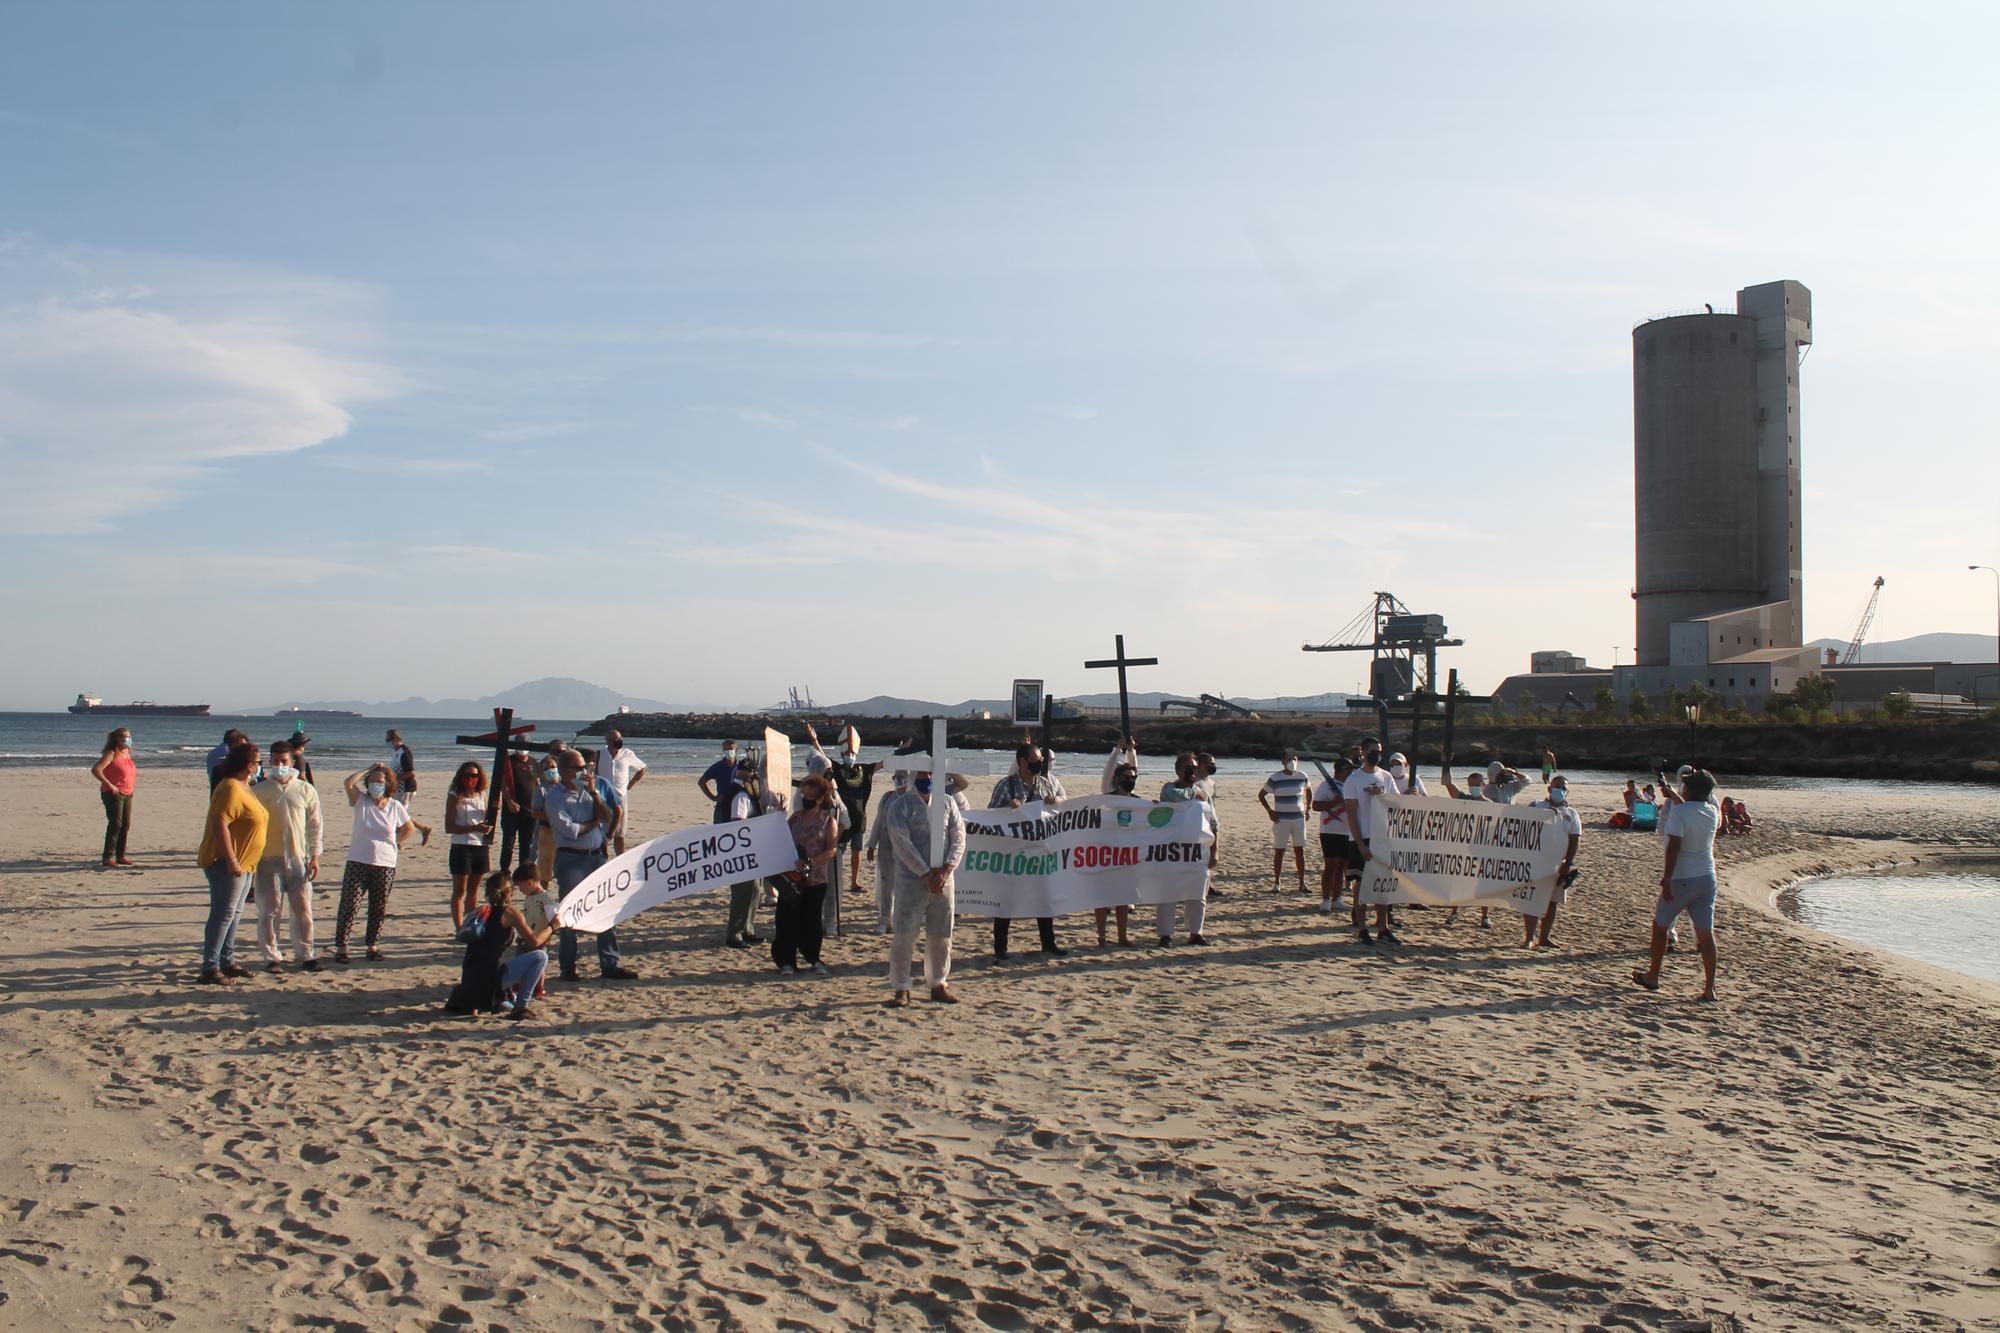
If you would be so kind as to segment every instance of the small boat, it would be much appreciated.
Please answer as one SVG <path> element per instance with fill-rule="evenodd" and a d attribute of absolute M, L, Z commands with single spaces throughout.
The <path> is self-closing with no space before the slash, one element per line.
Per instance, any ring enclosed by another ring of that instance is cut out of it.
<path fill-rule="evenodd" d="M 211 710 L 209 704 L 165 705 L 142 700 L 119 705 L 106 704 L 100 697 L 80 693 L 75 702 L 67 710 L 70 714 L 85 715 L 134 715 L 207 716 Z"/>
<path fill-rule="evenodd" d="M 359 712 L 350 710 L 330 709 L 314 709 L 293 707 L 278 710 L 274 713 L 274 717 L 302 719 L 357 718 L 364 715 Z"/>

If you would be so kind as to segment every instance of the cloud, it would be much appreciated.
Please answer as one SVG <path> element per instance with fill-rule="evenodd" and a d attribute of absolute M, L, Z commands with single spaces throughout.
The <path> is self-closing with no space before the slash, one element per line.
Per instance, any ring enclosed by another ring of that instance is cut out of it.
<path fill-rule="evenodd" d="M 322 280 L 199 261 L 43 249 L 15 238 L 0 248 L 0 467 L 8 481 L 0 496 L 0 523 L 16 535 L 103 531 L 128 515 L 170 503 L 230 460 L 293 453 L 344 435 L 352 424 L 351 405 L 394 392 L 402 382 L 395 373 L 340 350 L 358 337 L 354 313 L 364 295 Z"/>

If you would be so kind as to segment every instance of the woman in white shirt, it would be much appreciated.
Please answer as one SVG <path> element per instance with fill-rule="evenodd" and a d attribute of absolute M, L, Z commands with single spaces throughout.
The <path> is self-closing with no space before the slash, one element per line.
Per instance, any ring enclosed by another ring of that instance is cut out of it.
<path fill-rule="evenodd" d="M 379 960 L 382 956 L 377 946 L 388 900 L 394 881 L 400 847 L 408 840 L 413 824 L 406 807 L 396 798 L 397 778 L 387 765 L 378 763 L 347 778 L 343 786 L 354 812 L 350 849 L 344 871 L 336 926 L 335 963 L 349 963 L 347 943 L 362 894 L 365 890 L 369 902 L 365 940 L 368 959 Z"/>
<path fill-rule="evenodd" d="M 489 849 L 494 825 L 489 812 L 488 795 L 483 767 L 474 760 L 460 765 L 450 785 L 445 806 L 445 820 L 450 842 L 449 867 L 452 878 L 451 914 L 454 934 L 477 901 L 480 883 L 489 870 Z"/>
<path fill-rule="evenodd" d="M 1712 773 L 1695 769 L 1683 779 L 1680 797 L 1660 823 L 1666 842 L 1660 899 L 1654 913 L 1648 967 L 1631 973 L 1636 985 L 1657 991 L 1670 928 L 1679 914 L 1685 910 L 1694 927 L 1706 983 L 1698 999 L 1714 1002 L 1718 956 L 1714 936 L 1714 911 L 1717 886 L 1714 845 L 1721 814 L 1712 799 L 1715 783 Z"/>

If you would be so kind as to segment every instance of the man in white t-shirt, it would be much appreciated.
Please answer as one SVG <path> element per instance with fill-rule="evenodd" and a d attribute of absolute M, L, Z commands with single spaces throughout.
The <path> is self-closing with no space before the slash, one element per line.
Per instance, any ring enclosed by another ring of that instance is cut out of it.
<path fill-rule="evenodd" d="M 1705 973 L 1705 987 L 1698 999 L 1714 1002 L 1718 959 L 1714 933 L 1714 913 L 1718 881 L 1713 849 L 1721 812 L 1712 799 L 1715 787 L 1713 774 L 1693 769 L 1683 781 L 1679 799 L 1660 821 L 1666 842 L 1660 897 L 1655 907 L 1647 968 L 1631 973 L 1636 985 L 1657 991 L 1670 928 L 1681 911 L 1689 913 Z"/>
<path fill-rule="evenodd" d="M 1532 802 L 1530 808 L 1551 809 L 1558 812 L 1558 826 L 1567 839 L 1564 857 L 1556 878 L 1556 887 L 1545 914 L 1539 919 L 1539 933 L 1536 918 L 1524 916 L 1524 947 L 1551 947 L 1550 936 L 1559 904 L 1566 902 L 1569 886 L 1574 877 L 1574 861 L 1579 848 L 1582 829 L 1581 819 L 1574 808 L 1569 805 L 1566 778 L 1559 773 L 1550 780 L 1546 799 Z"/>
<path fill-rule="evenodd" d="M 1272 844 L 1274 856 L 1273 891 L 1277 892 L 1281 884 L 1284 855 L 1287 848 L 1292 850 L 1300 893 L 1305 891 L 1304 850 L 1306 813 L 1311 780 L 1300 771 L 1296 753 L 1287 749 L 1282 757 L 1280 770 L 1269 775 L 1258 794 L 1258 799 L 1272 821 Z"/>
<path fill-rule="evenodd" d="M 604 748 L 597 753 L 595 776 L 609 784 L 616 796 L 616 817 L 611 836 L 615 856 L 626 851 L 627 816 L 629 809 L 628 791 L 642 781 L 647 769 L 643 761 L 624 744 L 622 733 L 614 729 L 606 732 Z"/>
<path fill-rule="evenodd" d="M 1362 766 L 1354 770 L 1342 785 L 1343 808 L 1353 849 L 1362 865 L 1372 858 L 1369 845 L 1373 804 L 1376 799 L 1396 794 L 1394 779 L 1379 763 L 1380 748 L 1371 747 L 1364 750 Z M 1357 890 L 1351 917 L 1359 942 L 1366 947 L 1375 943 L 1366 926 L 1364 909 Z M 1390 944 L 1401 944 L 1390 925 L 1386 905 L 1377 905 L 1376 922 L 1380 940 Z"/>

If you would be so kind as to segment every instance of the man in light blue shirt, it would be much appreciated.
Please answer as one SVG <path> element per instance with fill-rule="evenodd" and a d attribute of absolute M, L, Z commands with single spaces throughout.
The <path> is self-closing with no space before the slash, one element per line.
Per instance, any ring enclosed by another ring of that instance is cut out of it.
<path fill-rule="evenodd" d="M 541 795 L 555 847 L 554 871 L 561 896 L 566 896 L 603 864 L 606 832 L 615 824 L 616 810 L 607 798 L 607 786 L 588 774 L 582 754 L 568 749 L 559 758 L 560 783 Z M 597 951 L 601 977 L 606 980 L 635 979 L 638 973 L 621 966 L 614 929 L 597 935 Z M 565 928 L 560 933 L 559 957 L 560 975 L 567 980 L 577 980 L 578 945 L 575 931 Z"/>

